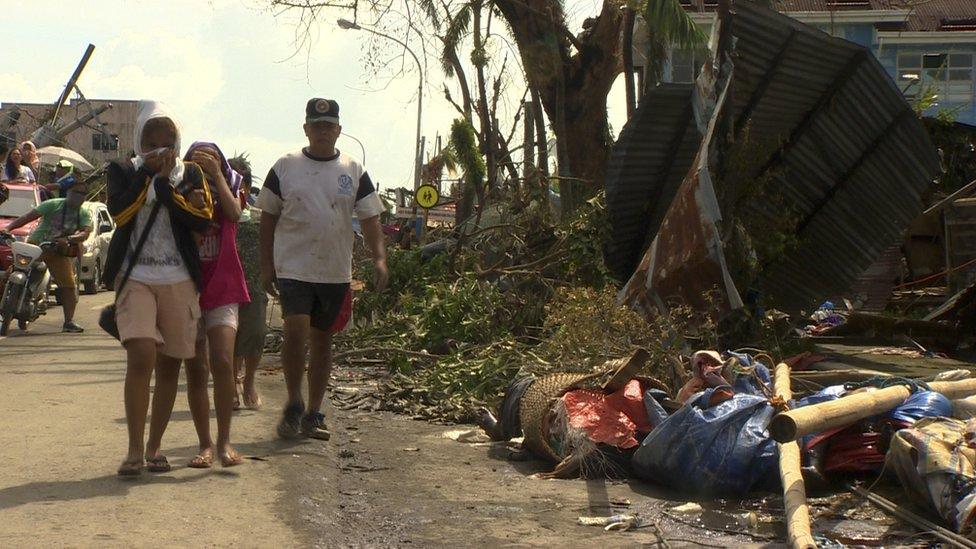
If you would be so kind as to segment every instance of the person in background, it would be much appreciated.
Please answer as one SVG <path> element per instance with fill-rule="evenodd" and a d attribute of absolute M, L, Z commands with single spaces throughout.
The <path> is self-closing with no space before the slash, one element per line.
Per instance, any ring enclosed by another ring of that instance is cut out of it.
<path fill-rule="evenodd" d="M 4 140 L 0 139 L 0 166 L 4 165 L 9 151 L 9 147 Z M 7 186 L 1 183 L 0 184 L 0 204 L 4 203 L 9 197 L 9 190 Z"/>
<path fill-rule="evenodd" d="M 20 146 L 23 157 L 23 163 L 32 170 L 35 175 L 39 173 L 40 166 L 40 162 L 36 147 L 31 141 L 24 141 Z"/>
<path fill-rule="evenodd" d="M 376 290 L 382 292 L 388 280 L 385 245 L 379 220 L 383 205 L 366 170 L 355 160 L 337 150 L 335 144 L 341 132 L 338 102 L 314 97 L 306 103 L 304 131 L 310 146 L 279 158 L 266 177 L 256 205 L 262 210 L 260 237 L 262 287 L 269 293 L 280 296 L 284 329 L 282 356 L 288 399 L 277 431 L 281 438 L 290 439 L 302 436 L 325 440 L 331 438 L 321 409 L 332 368 L 332 329 L 348 297 L 352 271 L 353 232 L 352 217 L 357 216 L 373 257 Z M 309 349 L 307 409 L 303 397 L 303 377 L 305 373 L 306 345 Z"/>
<path fill-rule="evenodd" d="M 135 157 L 127 161 L 113 161 L 108 168 L 108 210 L 118 223 L 110 243 L 104 274 L 116 290 L 116 318 L 120 339 L 127 355 L 124 394 L 129 443 L 127 454 L 118 470 L 120 476 L 140 475 L 147 461 L 151 472 L 170 471 L 170 465 L 158 446 L 145 444 L 143 439 L 150 397 L 150 382 L 154 369 L 156 374 L 150 430 L 161 437 L 169 421 L 177 392 L 181 361 L 195 357 L 197 333 L 201 315 L 199 301 L 202 278 L 199 253 L 193 233 L 207 231 L 213 215 L 213 201 L 202 170 L 197 164 L 183 162 L 179 157 L 180 135 L 176 122 L 157 102 L 141 102 L 134 133 Z M 136 246 L 145 233 L 146 238 L 138 256 L 134 257 Z M 131 273 L 123 287 L 118 287 L 126 272 Z"/>
<path fill-rule="evenodd" d="M 93 229 L 93 225 L 90 212 L 82 206 L 87 194 L 86 182 L 79 181 L 69 188 L 65 198 L 44 201 L 34 209 L 8 224 L 3 232 L 8 232 L 19 228 L 36 219 L 42 219 L 27 238 L 30 244 L 40 244 L 47 241 L 52 241 L 57 245 L 42 252 L 41 259 L 49 268 L 61 292 L 64 320 L 61 332 L 78 333 L 85 331 L 73 319 L 78 300 L 76 277 L 74 270 L 74 259 L 78 254 L 78 246 L 85 241 Z"/>
<path fill-rule="evenodd" d="M 23 162 L 23 154 L 21 148 L 13 148 L 7 156 L 5 163 L 4 161 L 2 172 L 0 172 L 0 181 L 21 181 L 36 184 L 36 178 L 34 172 L 27 166 Z"/>
<path fill-rule="evenodd" d="M 199 441 L 199 452 L 187 465 L 192 468 L 207 468 L 212 467 L 215 453 L 224 467 L 238 466 L 244 460 L 230 445 L 230 432 L 236 389 L 233 369 L 234 347 L 238 324 L 238 306 L 250 301 L 235 244 L 241 210 L 238 194 L 243 177 L 232 169 L 216 144 L 196 141 L 188 149 L 183 161 L 198 164 L 206 175 L 216 206 L 212 222 L 198 237 L 202 289 L 199 298 L 202 319 L 196 342 L 195 356 L 185 361 L 188 403 Z M 208 394 L 208 382 L 211 371 L 214 379 L 214 406 L 217 422 L 217 438 L 215 447 L 210 431 L 210 402 Z M 161 446 L 162 431 L 151 427 L 147 443 L 148 448 L 157 448 Z M 171 402 L 175 399 L 177 386 L 166 387 L 171 393 L 164 397 Z"/>
<path fill-rule="evenodd" d="M 232 168 L 243 176 L 241 192 L 243 210 L 237 234 L 237 250 L 243 267 L 248 293 L 251 299 L 250 303 L 242 304 L 239 310 L 239 324 L 235 346 L 234 369 L 235 377 L 238 382 L 239 400 L 246 409 L 259 410 L 263 402 L 255 386 L 255 375 L 263 354 L 265 338 L 268 332 L 267 317 L 268 296 L 261 286 L 259 227 L 260 211 L 247 204 L 253 180 L 250 164 L 244 156 L 229 159 Z"/>
<path fill-rule="evenodd" d="M 77 180 L 74 173 L 74 166 L 70 161 L 61 159 L 56 166 L 54 175 L 55 182 L 44 186 L 47 191 L 53 196 L 64 198 L 67 193 L 67 189 L 71 187 Z"/>

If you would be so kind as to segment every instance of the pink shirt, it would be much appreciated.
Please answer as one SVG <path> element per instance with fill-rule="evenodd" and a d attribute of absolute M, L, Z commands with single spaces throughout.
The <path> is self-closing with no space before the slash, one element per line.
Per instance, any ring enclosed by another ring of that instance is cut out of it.
<path fill-rule="evenodd" d="M 199 245 L 203 286 L 200 298 L 200 309 L 208 310 L 230 304 L 250 302 L 243 270 L 236 248 L 237 223 L 228 221 L 218 209 L 214 221 L 203 235 Z"/>

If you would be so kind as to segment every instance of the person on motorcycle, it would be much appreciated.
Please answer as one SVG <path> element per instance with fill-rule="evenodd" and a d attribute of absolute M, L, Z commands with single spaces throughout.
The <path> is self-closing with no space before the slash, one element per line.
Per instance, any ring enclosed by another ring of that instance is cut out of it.
<path fill-rule="evenodd" d="M 78 256 L 80 243 L 85 241 L 93 229 L 92 219 L 89 211 L 81 207 L 87 195 L 87 187 L 84 181 L 78 181 L 68 189 L 66 197 L 44 201 L 34 209 L 9 223 L 2 232 L 8 233 L 39 218 L 42 220 L 29 235 L 28 242 L 34 244 L 50 241 L 54 242 L 55 246 L 45 251 L 40 260 L 45 262 L 60 290 L 62 298 L 64 321 L 61 332 L 80 333 L 85 330 L 73 320 L 78 299 L 76 277 L 74 270 L 74 258 Z"/>
<path fill-rule="evenodd" d="M 44 186 L 48 193 L 59 198 L 65 198 L 67 194 L 68 189 L 75 183 L 77 179 L 74 172 L 74 166 L 70 161 L 61 159 L 56 166 L 54 174 L 55 182 Z"/>

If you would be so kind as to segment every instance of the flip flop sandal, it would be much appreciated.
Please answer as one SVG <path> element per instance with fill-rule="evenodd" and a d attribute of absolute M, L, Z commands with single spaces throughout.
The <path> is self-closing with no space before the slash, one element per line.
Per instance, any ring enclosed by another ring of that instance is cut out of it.
<path fill-rule="evenodd" d="M 232 467 L 243 464 L 244 459 L 241 455 L 235 452 L 235 453 L 228 455 L 223 455 L 219 458 L 223 467 Z"/>
<path fill-rule="evenodd" d="M 150 458 L 146 458 L 147 472 L 158 473 L 170 472 L 172 468 L 166 457 L 162 455 L 160 455 Z"/>
<path fill-rule="evenodd" d="M 197 455 L 188 462 L 187 466 L 191 468 L 204 469 L 212 467 L 213 463 L 213 459 L 212 455 Z"/>
<path fill-rule="evenodd" d="M 121 477 L 132 477 L 141 475 L 144 462 L 140 460 L 141 461 L 126 461 L 122 463 L 117 471 L 117 475 Z"/>

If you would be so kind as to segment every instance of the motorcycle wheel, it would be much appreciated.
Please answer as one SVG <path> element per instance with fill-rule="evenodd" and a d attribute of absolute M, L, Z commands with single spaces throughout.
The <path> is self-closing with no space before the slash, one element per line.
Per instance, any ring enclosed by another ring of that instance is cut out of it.
<path fill-rule="evenodd" d="M 7 336 L 9 331 L 10 324 L 11 324 L 13 319 L 11 315 L 11 317 L 4 317 L 0 325 L 0 336 Z"/>
<path fill-rule="evenodd" d="M 30 323 L 26 321 L 22 320 L 18 320 L 18 328 L 22 331 L 26 331 L 29 327 Z"/>

